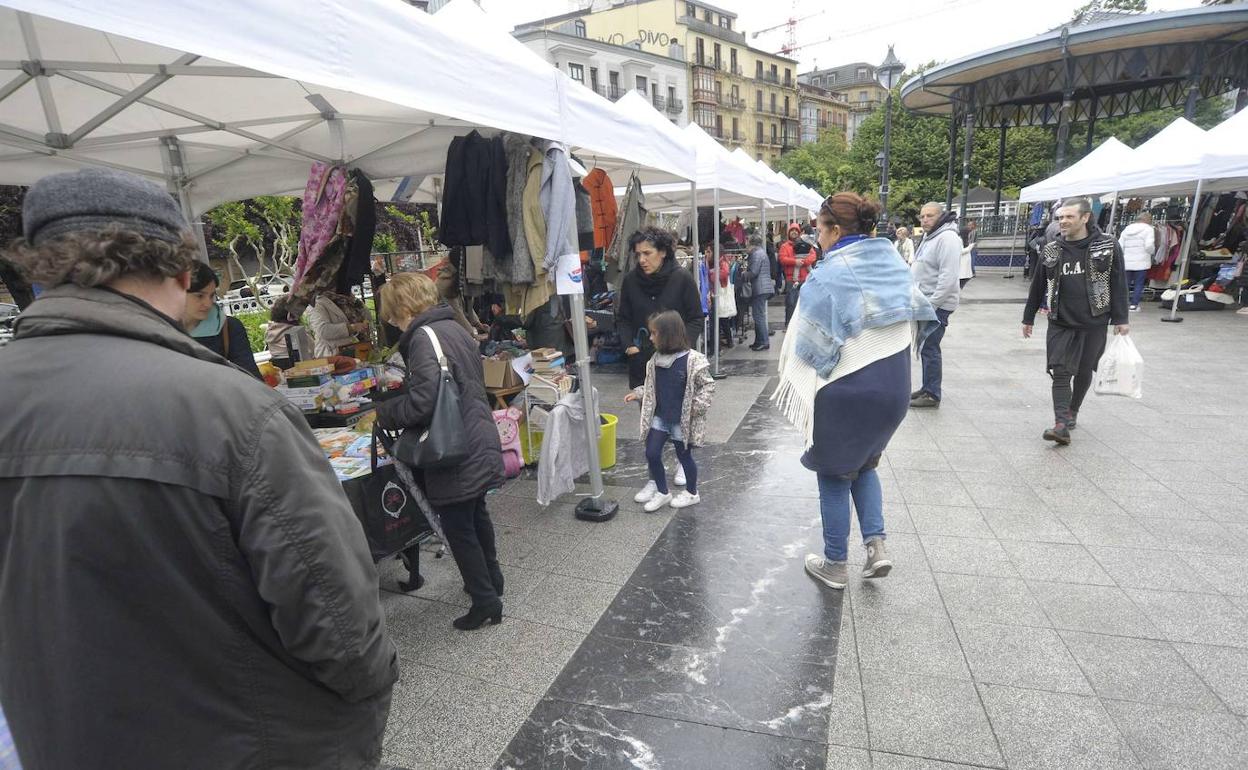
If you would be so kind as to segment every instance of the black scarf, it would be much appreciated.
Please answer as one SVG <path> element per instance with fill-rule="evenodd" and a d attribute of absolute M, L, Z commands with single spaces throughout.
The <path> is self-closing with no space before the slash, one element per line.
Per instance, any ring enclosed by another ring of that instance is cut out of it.
<path fill-rule="evenodd" d="M 647 294 L 656 294 L 664 288 L 677 268 L 677 263 L 674 257 L 669 255 L 664 260 L 659 269 L 652 274 L 648 274 L 642 269 L 640 262 L 634 269 L 640 286 Z"/>

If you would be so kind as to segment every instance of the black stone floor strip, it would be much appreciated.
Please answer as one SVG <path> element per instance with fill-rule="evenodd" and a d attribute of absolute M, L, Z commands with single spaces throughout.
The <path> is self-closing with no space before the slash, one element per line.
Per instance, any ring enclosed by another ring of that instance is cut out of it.
<path fill-rule="evenodd" d="M 823 588 L 803 573 L 804 554 L 822 550 L 814 476 L 797 464 L 792 434 L 760 395 L 730 443 L 697 450 L 703 504 L 677 512 L 497 762 L 499 768 L 698 768 L 702 767 L 821 768 L 825 766 L 843 595 Z M 641 487 L 647 477 L 640 442 L 621 442 L 609 484 Z M 637 504 L 625 501 L 620 516 L 646 516 Z M 770 442 L 781 450 L 759 449 Z"/>

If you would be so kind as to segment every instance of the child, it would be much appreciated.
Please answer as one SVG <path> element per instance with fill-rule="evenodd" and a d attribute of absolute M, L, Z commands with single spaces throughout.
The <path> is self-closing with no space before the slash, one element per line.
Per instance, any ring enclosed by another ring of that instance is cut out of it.
<path fill-rule="evenodd" d="M 654 314 L 648 321 L 649 334 L 657 352 L 647 364 L 645 382 L 626 397 L 625 402 L 641 401 L 641 428 L 646 437 L 646 456 L 652 480 L 633 498 L 643 504 L 646 512 L 654 512 L 668 504 L 677 509 L 699 504 L 700 500 L 697 490 L 697 468 L 692 455 L 692 448 L 703 443 L 707 413 L 715 389 L 706 357 L 690 348 L 683 318 L 675 311 L 669 310 Z M 687 481 L 686 489 L 674 496 L 669 492 L 662 456 L 663 447 L 670 438 Z"/>

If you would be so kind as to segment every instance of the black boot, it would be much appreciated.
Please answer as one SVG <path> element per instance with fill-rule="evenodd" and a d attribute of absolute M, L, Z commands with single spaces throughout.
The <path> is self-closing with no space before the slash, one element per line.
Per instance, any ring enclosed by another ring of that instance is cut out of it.
<path fill-rule="evenodd" d="M 467 614 L 453 620 L 453 625 L 456 629 L 464 631 L 475 630 L 485 624 L 487 620 L 492 624 L 496 625 L 502 623 L 502 603 L 501 601 L 483 607 L 473 606 Z"/>

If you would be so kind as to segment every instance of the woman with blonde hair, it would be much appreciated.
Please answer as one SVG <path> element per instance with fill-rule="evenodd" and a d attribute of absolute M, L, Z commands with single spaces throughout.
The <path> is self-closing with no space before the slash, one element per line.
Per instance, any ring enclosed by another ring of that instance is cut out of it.
<path fill-rule="evenodd" d="M 378 405 L 378 426 L 390 430 L 424 430 L 430 426 L 442 377 L 439 357 L 444 359 L 458 389 L 468 455 L 460 465 L 423 469 L 424 493 L 440 519 L 446 538 L 473 603 L 469 612 L 452 623 L 459 630 L 477 629 L 487 621 L 501 623 L 504 582 L 496 551 L 494 530 L 485 502 L 487 493 L 500 487 L 504 477 L 500 442 L 484 387 L 482 366 L 477 343 L 458 321 L 452 309 L 441 300 L 434 282 L 423 274 L 405 273 L 394 276 L 380 289 L 384 319 L 404 331 L 398 345 L 408 371 L 403 395 Z"/>

